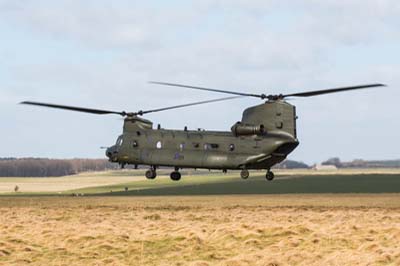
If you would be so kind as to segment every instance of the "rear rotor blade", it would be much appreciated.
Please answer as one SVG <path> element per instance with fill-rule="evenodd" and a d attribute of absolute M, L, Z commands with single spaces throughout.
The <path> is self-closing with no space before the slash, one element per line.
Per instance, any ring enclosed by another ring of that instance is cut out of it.
<path fill-rule="evenodd" d="M 296 93 L 283 95 L 282 97 L 284 98 L 293 96 L 302 97 L 307 97 L 320 95 L 325 94 L 334 93 L 339 92 L 352 90 L 369 88 L 376 87 L 386 86 L 385 84 L 381 84 L 377 83 L 378 84 L 371 84 L 352 86 L 346 87 L 342 87 L 329 89 L 312 91 Z"/>
<path fill-rule="evenodd" d="M 187 85 L 171 83 L 163 82 L 149 81 L 149 83 L 153 84 L 157 84 L 162 85 L 180 87 L 194 89 L 199 90 L 210 91 L 224 93 L 236 95 L 245 96 L 255 97 L 262 98 L 262 99 L 266 98 L 266 95 L 262 94 L 254 94 L 246 93 L 231 91 L 217 89 L 201 87 Z"/>
<path fill-rule="evenodd" d="M 19 103 L 22 104 L 30 105 L 39 106 L 66 110 L 75 111 L 89 113 L 102 115 L 105 114 L 117 114 L 123 116 L 127 115 L 127 113 L 125 112 L 120 112 L 105 110 L 87 108 L 70 106 L 53 104 L 47 103 L 33 102 L 29 101 L 26 101 Z"/>
<path fill-rule="evenodd" d="M 141 115 L 154 112 L 158 112 L 168 110 L 180 108 L 197 105 L 205 104 L 214 102 L 218 102 L 228 100 L 240 98 L 244 97 L 242 96 L 231 96 L 233 97 L 228 97 L 210 100 L 203 101 L 185 104 L 167 107 L 149 110 L 144 111 L 140 111 L 133 114 Z"/>

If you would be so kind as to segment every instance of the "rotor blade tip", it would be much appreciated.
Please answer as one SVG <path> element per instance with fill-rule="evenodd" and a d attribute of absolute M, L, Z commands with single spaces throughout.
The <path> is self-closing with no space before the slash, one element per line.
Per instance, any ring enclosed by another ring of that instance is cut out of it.
<path fill-rule="evenodd" d="M 388 86 L 386 84 L 382 83 L 377 83 L 373 84 L 370 85 L 378 87 L 383 87 Z"/>

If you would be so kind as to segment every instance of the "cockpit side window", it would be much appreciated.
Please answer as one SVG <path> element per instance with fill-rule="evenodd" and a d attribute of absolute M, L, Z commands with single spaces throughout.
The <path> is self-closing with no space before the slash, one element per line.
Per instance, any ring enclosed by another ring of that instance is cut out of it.
<path fill-rule="evenodd" d="M 123 136 L 119 136 L 116 142 L 116 144 L 117 146 L 121 146 L 123 143 Z"/>

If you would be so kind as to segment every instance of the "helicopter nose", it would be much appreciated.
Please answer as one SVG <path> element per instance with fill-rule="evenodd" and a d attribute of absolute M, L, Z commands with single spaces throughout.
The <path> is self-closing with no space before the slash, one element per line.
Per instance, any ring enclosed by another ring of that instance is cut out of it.
<path fill-rule="evenodd" d="M 106 155 L 109 159 L 109 161 L 114 162 L 116 162 L 118 159 L 118 149 L 115 145 L 113 146 L 112 146 L 106 149 Z"/>
<path fill-rule="evenodd" d="M 110 147 L 106 149 L 106 153 L 105 153 L 108 158 L 110 159 L 114 156 L 113 155 L 117 153 L 116 149 L 114 147 Z"/>
<path fill-rule="evenodd" d="M 108 158 L 111 158 L 112 154 L 111 150 L 109 149 L 111 148 L 107 148 L 106 151 L 106 153 L 105 153 Z"/>

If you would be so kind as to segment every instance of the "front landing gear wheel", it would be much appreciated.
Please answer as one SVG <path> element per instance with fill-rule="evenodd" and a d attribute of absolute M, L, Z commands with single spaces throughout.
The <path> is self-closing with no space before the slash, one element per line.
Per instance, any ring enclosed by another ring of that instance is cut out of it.
<path fill-rule="evenodd" d="M 170 178 L 174 181 L 179 181 L 181 178 L 181 173 L 177 171 L 175 171 L 170 174 Z"/>
<path fill-rule="evenodd" d="M 242 169 L 240 173 L 241 178 L 243 179 L 247 179 L 249 176 L 249 171 L 246 169 Z"/>
<path fill-rule="evenodd" d="M 150 169 L 146 171 L 145 175 L 147 179 L 155 179 L 157 175 L 156 176 L 156 171 L 154 169 Z"/>
<path fill-rule="evenodd" d="M 274 178 L 274 173 L 270 171 L 269 170 L 266 174 L 266 178 L 268 181 L 272 181 Z"/>

